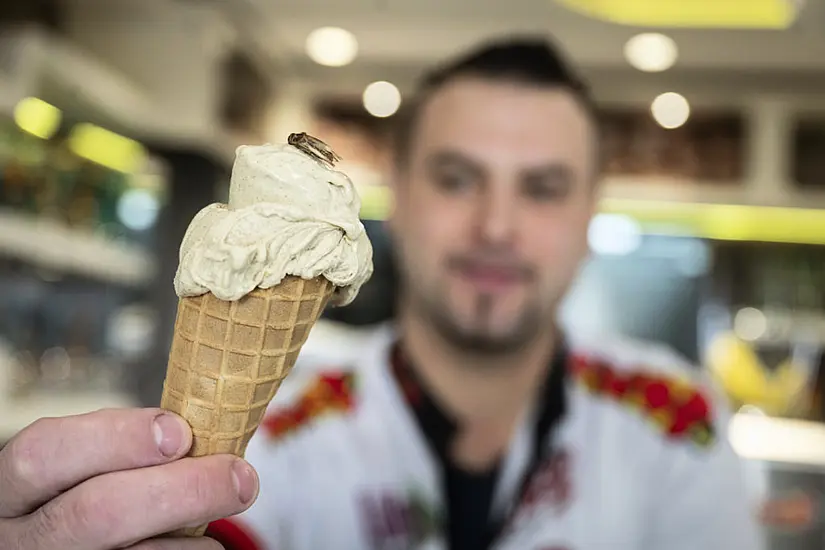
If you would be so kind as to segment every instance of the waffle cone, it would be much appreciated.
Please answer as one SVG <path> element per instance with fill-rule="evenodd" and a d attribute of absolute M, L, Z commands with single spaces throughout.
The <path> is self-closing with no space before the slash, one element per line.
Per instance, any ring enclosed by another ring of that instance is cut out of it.
<path fill-rule="evenodd" d="M 268 405 L 293 366 L 300 350 L 314 324 L 318 319 L 333 291 L 333 285 L 323 277 L 307 280 L 289 276 L 274 288 L 256 289 L 239 300 L 231 302 L 220 300 L 210 293 L 195 297 L 184 297 L 179 300 L 173 340 L 164 385 L 161 407 L 179 414 L 192 426 L 193 443 L 188 456 L 194 457 L 226 453 L 242 457 L 251 438 L 260 424 Z M 174 533 L 179 536 L 201 536 L 207 527 L 203 526 Z"/>

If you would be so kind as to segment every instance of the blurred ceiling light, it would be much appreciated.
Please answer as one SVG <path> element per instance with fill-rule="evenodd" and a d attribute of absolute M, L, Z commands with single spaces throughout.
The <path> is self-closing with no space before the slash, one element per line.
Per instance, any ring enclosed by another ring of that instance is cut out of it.
<path fill-rule="evenodd" d="M 44 139 L 49 139 L 56 133 L 60 126 L 62 118 L 62 114 L 59 109 L 40 99 L 33 97 L 29 97 L 20 101 L 16 106 L 14 112 L 14 118 L 15 122 L 22 130 L 39 138 Z"/>
<path fill-rule="evenodd" d="M 78 156 L 114 170 L 126 173 L 132 173 L 139 169 L 145 161 L 147 153 L 140 143 L 97 126 L 86 123 L 81 123 L 72 128 L 68 141 L 71 151 Z"/>
<path fill-rule="evenodd" d="M 674 129 L 680 127 L 686 123 L 690 115 L 690 107 L 686 98 L 678 93 L 672 92 L 667 92 L 656 97 L 652 103 L 651 108 L 651 112 L 655 121 L 662 127 L 666 129 Z"/>
<path fill-rule="evenodd" d="M 588 241 L 591 249 L 594 253 L 605 255 L 629 255 L 640 247 L 642 240 L 642 229 L 639 223 L 629 216 L 618 214 L 598 214 L 591 221 L 588 232 Z"/>
<path fill-rule="evenodd" d="M 352 33 L 344 29 L 336 27 L 324 27 L 313 30 L 307 37 L 305 45 L 307 55 L 318 64 L 333 67 L 341 67 L 349 64 L 356 58 L 358 51 L 358 41 Z"/>
<path fill-rule="evenodd" d="M 767 330 L 767 318 L 763 312 L 755 308 L 747 307 L 738 311 L 735 316 L 733 326 L 735 334 L 740 338 L 747 341 L 755 341 L 764 335 Z"/>
<path fill-rule="evenodd" d="M 108 327 L 107 336 L 107 345 L 130 358 L 134 358 L 150 349 L 153 343 L 153 336 L 157 321 L 154 311 L 145 307 L 132 305 L 122 307 L 114 313 Z"/>
<path fill-rule="evenodd" d="M 401 95 L 399 90 L 396 86 L 389 82 L 383 81 L 378 81 L 370 84 L 365 88 L 363 95 L 363 103 L 366 110 L 373 116 L 382 118 L 391 116 L 397 112 L 401 104 Z"/>
<path fill-rule="evenodd" d="M 674 40 L 665 35 L 657 33 L 643 33 L 630 38 L 626 43 L 624 49 L 624 56 L 632 67 L 644 72 L 660 72 L 671 68 L 676 62 L 678 55 L 678 49 Z"/>
<path fill-rule="evenodd" d="M 154 226 L 158 218 L 160 206 L 158 200 L 150 191 L 143 189 L 130 189 L 121 195 L 117 203 L 117 215 L 121 222 L 128 228 L 135 231 L 143 231 L 149 229 Z"/>

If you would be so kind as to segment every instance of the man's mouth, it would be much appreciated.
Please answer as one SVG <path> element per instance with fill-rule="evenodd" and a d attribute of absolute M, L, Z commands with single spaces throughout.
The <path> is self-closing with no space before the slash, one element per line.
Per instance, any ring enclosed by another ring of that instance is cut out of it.
<path fill-rule="evenodd" d="M 450 262 L 451 269 L 463 280 L 481 292 L 490 293 L 499 293 L 525 283 L 529 277 L 529 270 L 521 266 L 505 265 L 461 259 Z"/>

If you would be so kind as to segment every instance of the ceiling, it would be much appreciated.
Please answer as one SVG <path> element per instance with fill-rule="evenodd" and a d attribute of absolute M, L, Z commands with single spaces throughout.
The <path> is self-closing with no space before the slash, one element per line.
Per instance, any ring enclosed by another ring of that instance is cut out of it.
<path fill-rule="evenodd" d="M 623 64 L 621 51 L 625 41 L 640 29 L 600 22 L 572 12 L 550 0 L 357 0 L 239 0 L 257 16 L 257 30 L 268 35 L 268 45 L 275 55 L 302 56 L 304 38 L 315 27 L 326 25 L 343 26 L 359 37 L 364 63 L 383 62 L 426 63 L 464 48 L 486 37 L 514 31 L 551 33 L 565 46 L 576 61 L 586 66 L 613 67 Z M 810 0 L 795 29 L 788 32 L 707 31 L 675 30 L 669 33 L 680 43 L 682 53 L 680 65 L 691 68 L 774 69 L 778 68 L 825 69 L 825 1 Z"/>
<path fill-rule="evenodd" d="M 623 44 L 633 35 L 646 29 L 609 24 L 574 13 L 550 0 L 213 0 L 214 7 L 222 8 L 241 30 L 245 39 L 282 70 L 324 90 L 335 90 L 343 94 L 360 93 L 366 83 L 378 79 L 390 80 L 403 89 L 410 85 L 423 68 L 488 38 L 513 33 L 541 33 L 553 36 L 592 82 L 598 97 L 622 102 L 621 95 L 637 97 L 677 84 L 695 95 L 705 96 L 704 88 L 735 101 L 742 90 L 765 89 L 778 92 L 825 93 L 825 0 L 809 0 L 793 29 L 787 31 L 665 30 L 681 48 L 677 66 L 661 75 L 644 75 L 631 69 L 622 55 Z M 359 57 L 348 67 L 331 68 L 314 65 L 304 54 L 304 41 L 309 32 L 320 26 L 341 26 L 353 32 L 359 40 Z"/>
<path fill-rule="evenodd" d="M 593 68 L 625 67 L 621 49 L 625 41 L 641 29 L 600 22 L 572 12 L 550 0 L 362 0 L 223 0 L 223 4 L 231 3 L 233 12 L 245 14 L 245 24 L 270 54 L 286 62 L 301 64 L 304 58 L 303 43 L 307 34 L 316 27 L 330 25 L 347 28 L 358 37 L 361 55 L 356 65 L 386 64 L 421 65 L 443 58 L 488 37 L 511 32 L 551 33 L 566 48 L 573 59 L 583 66 Z M 825 71 L 825 0 L 809 0 L 794 29 L 784 32 L 768 31 L 674 30 L 668 32 L 680 45 L 680 67 L 691 69 L 782 70 Z"/>
<path fill-rule="evenodd" d="M 315 93 L 351 95 L 360 94 L 366 84 L 377 79 L 392 81 L 405 91 L 425 67 L 489 38 L 512 33 L 539 33 L 554 36 L 593 85 L 598 100 L 619 102 L 647 100 L 654 94 L 669 89 L 692 94 L 691 101 L 724 104 L 741 102 L 743 92 L 800 93 L 825 98 L 825 0 L 809 0 L 793 29 L 785 31 L 664 30 L 676 41 L 681 52 L 676 67 L 661 74 L 644 74 L 630 68 L 621 53 L 626 40 L 643 29 L 601 22 L 573 12 L 549 0 L 153 0 L 158 4 L 167 2 L 202 8 L 209 5 L 237 30 L 238 39 L 276 79 L 299 80 Z M 359 40 L 359 56 L 351 65 L 339 68 L 322 67 L 311 62 L 304 52 L 304 40 L 311 30 L 321 26 L 341 26 L 353 32 Z M 93 0 L 70 0 L 78 4 L 95 5 Z"/>

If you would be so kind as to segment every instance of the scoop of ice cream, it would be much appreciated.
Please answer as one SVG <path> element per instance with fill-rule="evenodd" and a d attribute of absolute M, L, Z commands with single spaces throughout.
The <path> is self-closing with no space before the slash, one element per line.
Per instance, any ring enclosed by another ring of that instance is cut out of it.
<path fill-rule="evenodd" d="M 180 262 L 175 279 L 175 290 L 180 297 L 212 293 L 221 300 L 232 301 L 239 299 L 257 287 L 269 288 L 278 284 L 289 274 L 307 279 L 324 276 L 337 287 L 331 301 L 338 306 L 353 301 L 361 286 L 373 275 L 372 248 L 359 217 L 360 199 L 351 180 L 343 173 L 335 170 L 292 145 L 243 146 L 238 148 L 232 174 L 228 204 L 212 204 L 200 211 L 191 222 L 180 249 Z"/>

